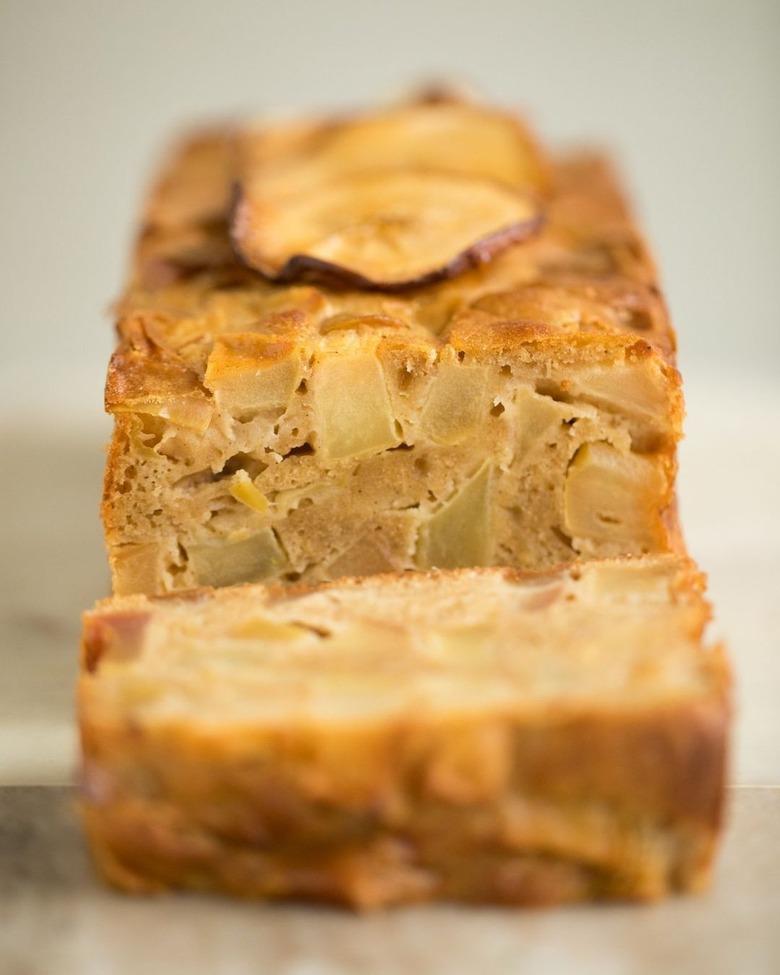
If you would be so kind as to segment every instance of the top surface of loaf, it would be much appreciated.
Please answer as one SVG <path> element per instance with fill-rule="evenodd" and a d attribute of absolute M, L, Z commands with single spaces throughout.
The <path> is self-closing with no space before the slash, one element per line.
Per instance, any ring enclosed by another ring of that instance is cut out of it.
<path fill-rule="evenodd" d="M 556 356 L 566 362 L 584 353 L 607 360 L 615 353 L 674 361 L 674 335 L 656 285 L 655 268 L 604 158 L 584 154 L 549 160 L 518 121 L 486 109 L 446 102 L 406 106 L 367 116 L 256 129 L 203 131 L 182 142 L 171 155 L 147 202 L 128 287 L 118 305 L 120 345 L 111 365 L 107 394 L 108 409 L 122 408 L 140 397 L 210 390 L 210 377 L 253 358 L 265 364 L 289 353 L 289 347 L 336 349 L 367 340 L 410 349 L 410 354 L 438 354 L 445 344 L 468 355 L 511 354 L 528 360 Z M 363 161 L 344 183 L 343 166 L 373 154 L 405 164 L 380 173 Z M 471 142 L 484 151 L 463 154 Z M 510 143 L 502 126 L 512 126 Z M 223 340 L 215 359 L 215 339 Z"/>
<path fill-rule="evenodd" d="M 632 560 L 611 560 L 544 573 L 524 573 L 509 569 L 478 569 L 372 577 L 291 590 L 253 585 L 163 597 L 132 596 L 105 601 L 85 618 L 84 666 L 97 677 L 108 717 L 129 708 L 145 720 L 191 718 L 195 704 L 199 719 L 281 723 L 312 719 L 339 723 L 425 713 L 455 714 L 484 710 L 592 704 L 611 709 L 711 693 L 717 667 L 699 644 L 709 612 L 701 593 L 702 579 L 689 562 L 670 556 Z"/>

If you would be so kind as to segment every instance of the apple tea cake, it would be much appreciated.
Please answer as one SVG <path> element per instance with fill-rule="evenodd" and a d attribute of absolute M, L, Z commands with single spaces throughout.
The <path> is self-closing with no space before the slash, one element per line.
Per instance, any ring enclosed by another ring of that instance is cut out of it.
<path fill-rule="evenodd" d="M 314 582 L 387 571 L 501 565 L 535 569 L 574 559 L 668 552 L 679 546 L 674 509 L 675 460 L 682 415 L 680 380 L 674 364 L 674 337 L 648 254 L 605 159 L 587 153 L 548 158 L 518 119 L 462 100 L 439 98 L 398 105 L 371 114 L 200 132 L 175 149 L 149 197 L 126 291 L 117 305 L 119 343 L 109 368 L 105 402 L 116 423 L 105 478 L 103 515 L 116 593 L 152 593 L 261 580 Z"/>

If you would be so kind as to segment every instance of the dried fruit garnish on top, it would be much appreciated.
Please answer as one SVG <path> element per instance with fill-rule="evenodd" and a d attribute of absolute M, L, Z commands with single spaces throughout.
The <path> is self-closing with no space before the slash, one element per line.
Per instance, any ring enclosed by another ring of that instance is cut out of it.
<path fill-rule="evenodd" d="M 395 290 L 416 286 L 459 273 L 534 233 L 541 224 L 545 165 L 527 133 L 514 118 L 466 104 L 414 104 L 339 124 L 277 129 L 273 136 L 248 134 L 243 147 L 243 176 L 231 226 L 234 245 L 245 262 L 274 280 L 325 279 L 359 287 Z"/>
<path fill-rule="evenodd" d="M 376 170 L 321 183 L 307 192 L 242 200 L 235 214 L 234 231 L 244 258 L 255 268 L 278 281 L 312 277 L 335 279 L 357 287 L 404 288 L 455 275 L 473 265 L 489 260 L 496 252 L 532 234 L 539 226 L 540 208 L 532 198 L 485 179 L 419 170 Z"/>

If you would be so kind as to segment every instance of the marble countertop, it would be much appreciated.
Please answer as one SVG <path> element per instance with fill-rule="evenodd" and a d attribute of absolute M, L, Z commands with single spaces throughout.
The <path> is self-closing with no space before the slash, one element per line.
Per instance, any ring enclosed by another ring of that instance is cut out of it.
<path fill-rule="evenodd" d="M 200 896 L 133 898 L 103 889 L 92 873 L 73 814 L 71 793 L 62 788 L 0 788 L 0 971 L 7 975 L 173 975 L 178 972 L 241 975 L 260 972 L 278 975 L 495 975 L 509 972 L 536 975 L 772 975 L 780 969 L 780 788 L 737 788 L 731 795 L 730 821 L 714 887 L 708 894 L 644 906 L 586 906 L 554 910 L 466 909 L 445 905 L 405 908 L 359 916 L 341 910 L 289 905 L 271 906 Z"/>

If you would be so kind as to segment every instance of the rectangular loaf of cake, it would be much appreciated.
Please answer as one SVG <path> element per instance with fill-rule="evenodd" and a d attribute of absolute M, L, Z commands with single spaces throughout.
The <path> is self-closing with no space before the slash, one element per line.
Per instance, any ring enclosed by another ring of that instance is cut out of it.
<path fill-rule="evenodd" d="M 105 877 L 118 887 L 137 892 L 183 888 L 268 898 L 304 897 L 367 907 L 436 898 L 538 905 L 592 899 L 653 899 L 671 892 L 700 890 L 707 882 L 721 821 L 729 708 L 729 676 L 720 649 L 701 643 L 708 612 L 700 577 L 690 563 L 670 555 L 576 564 L 542 574 L 497 567 L 385 575 L 304 587 L 250 585 L 153 597 L 138 595 L 106 600 L 85 616 L 80 700 L 83 814 L 94 855 Z"/>
<path fill-rule="evenodd" d="M 673 486 L 683 410 L 673 336 L 652 264 L 605 159 L 590 154 L 547 158 L 518 121 L 493 110 L 446 99 L 429 99 L 350 118 L 200 133 L 176 148 L 148 200 L 128 286 L 118 305 L 118 345 L 109 369 L 105 404 L 116 420 L 105 480 L 103 516 L 116 594 L 160 592 L 265 579 L 309 582 L 388 571 L 498 565 L 537 569 L 574 559 L 667 552 L 678 547 Z"/>

